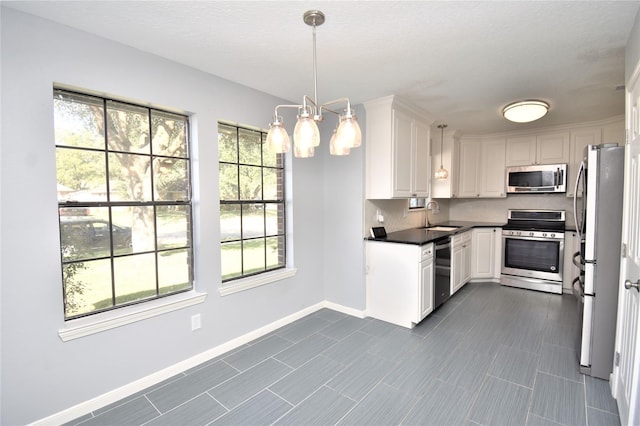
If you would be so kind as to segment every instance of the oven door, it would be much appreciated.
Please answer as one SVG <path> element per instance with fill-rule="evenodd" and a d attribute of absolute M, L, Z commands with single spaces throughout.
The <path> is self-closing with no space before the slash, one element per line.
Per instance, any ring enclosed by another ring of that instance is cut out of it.
<path fill-rule="evenodd" d="M 554 239 L 505 235 L 503 235 L 503 259 L 501 272 L 508 275 L 526 277 L 554 281 L 562 281 L 563 256 L 564 248 L 564 239 L 560 238 Z"/>

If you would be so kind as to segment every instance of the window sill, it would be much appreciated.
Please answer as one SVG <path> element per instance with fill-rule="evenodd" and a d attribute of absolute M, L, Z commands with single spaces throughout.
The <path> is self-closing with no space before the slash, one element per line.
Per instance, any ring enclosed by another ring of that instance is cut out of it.
<path fill-rule="evenodd" d="M 131 306 L 121 308 L 111 311 L 93 315 L 83 318 L 67 321 L 64 327 L 58 331 L 60 337 L 64 342 L 83 337 L 132 323 L 205 302 L 204 301 L 208 293 L 204 293 L 192 291 Z"/>
<path fill-rule="evenodd" d="M 219 289 L 220 296 L 225 296 L 250 289 L 277 281 L 295 276 L 298 270 L 294 268 L 286 268 L 249 277 L 233 281 L 222 285 Z"/>

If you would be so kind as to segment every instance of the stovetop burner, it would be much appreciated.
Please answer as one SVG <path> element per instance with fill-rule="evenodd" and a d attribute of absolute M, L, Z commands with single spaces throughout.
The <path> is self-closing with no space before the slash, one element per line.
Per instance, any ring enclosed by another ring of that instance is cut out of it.
<path fill-rule="evenodd" d="M 564 231 L 565 227 L 565 211 L 561 210 L 510 210 L 508 212 L 508 222 L 502 229 L 509 230 L 532 231 Z"/>

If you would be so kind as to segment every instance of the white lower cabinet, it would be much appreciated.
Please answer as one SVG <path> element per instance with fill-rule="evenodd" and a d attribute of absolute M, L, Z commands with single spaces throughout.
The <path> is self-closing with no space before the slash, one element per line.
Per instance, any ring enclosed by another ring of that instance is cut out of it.
<path fill-rule="evenodd" d="M 366 241 L 366 260 L 367 312 L 368 316 L 408 328 L 412 328 L 433 311 L 434 291 L 433 287 L 434 277 L 434 246 L 432 242 L 421 246 L 408 244 Z"/>
<path fill-rule="evenodd" d="M 451 240 L 451 295 L 458 291 L 461 287 L 469 281 L 471 277 L 472 245 L 472 230 L 453 236 Z"/>
<path fill-rule="evenodd" d="M 501 228 L 496 227 L 494 228 L 474 228 L 472 231 L 472 255 L 471 280 L 482 280 L 495 281 L 499 280 L 501 271 L 501 250 L 502 244 Z"/>

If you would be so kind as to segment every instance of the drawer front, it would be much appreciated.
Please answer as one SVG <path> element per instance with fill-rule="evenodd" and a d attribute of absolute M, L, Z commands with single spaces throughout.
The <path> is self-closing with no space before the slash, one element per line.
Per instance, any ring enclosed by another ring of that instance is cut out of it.
<path fill-rule="evenodd" d="M 434 251 L 434 247 L 432 243 L 431 243 L 421 247 L 421 261 L 426 260 L 433 257 Z"/>

